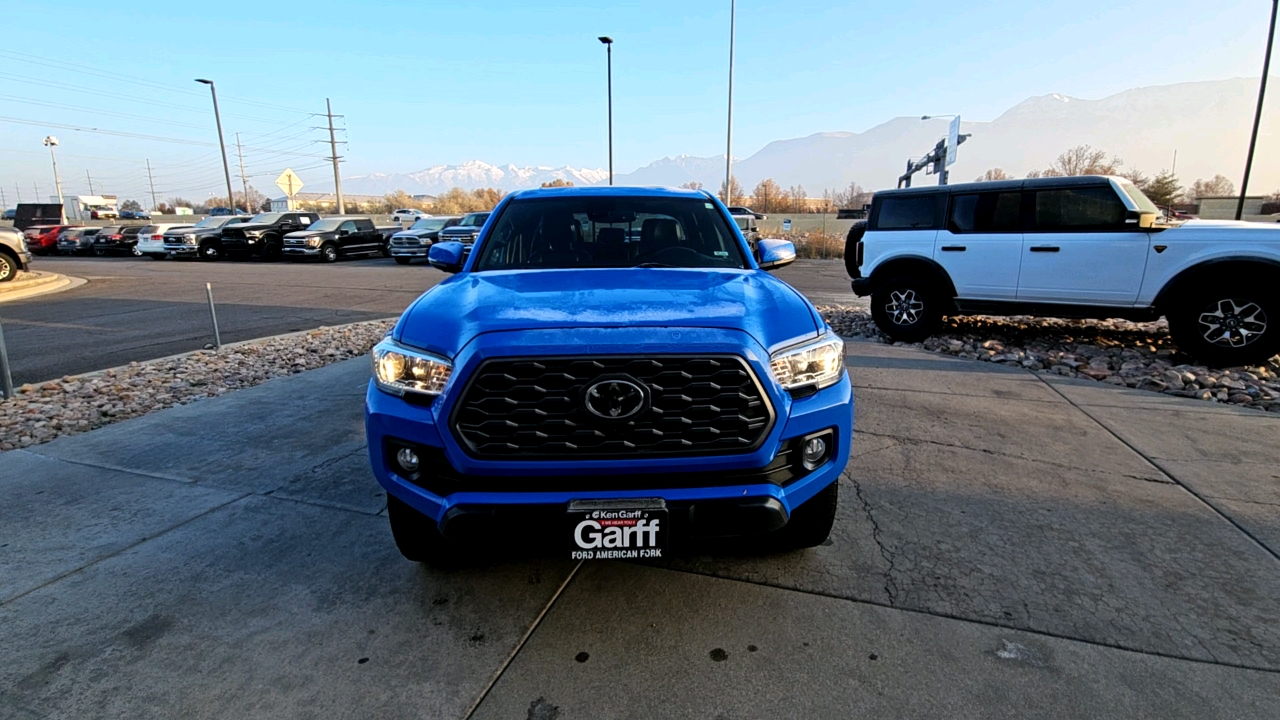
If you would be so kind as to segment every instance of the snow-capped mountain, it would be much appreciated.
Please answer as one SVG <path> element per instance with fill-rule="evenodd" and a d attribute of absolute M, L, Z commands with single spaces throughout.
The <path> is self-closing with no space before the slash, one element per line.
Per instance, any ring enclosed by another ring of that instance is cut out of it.
<path fill-rule="evenodd" d="M 354 194 L 380 195 L 402 190 L 411 194 L 438 194 L 455 187 L 470 189 L 493 187 L 508 190 L 539 187 L 544 183 L 560 180 L 571 182 L 577 185 L 588 185 L 607 180 L 608 172 L 603 169 L 540 166 L 536 167 L 498 166 L 480 161 L 470 161 L 457 165 L 439 165 L 411 173 L 374 174 L 343 178 L 344 191 Z"/>

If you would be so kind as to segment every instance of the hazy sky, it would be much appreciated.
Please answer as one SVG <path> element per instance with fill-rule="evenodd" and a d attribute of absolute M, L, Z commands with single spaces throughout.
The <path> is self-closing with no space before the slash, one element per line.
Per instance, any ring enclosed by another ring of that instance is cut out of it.
<path fill-rule="evenodd" d="M 5 15 L 8 42 L 0 52 L 0 187 L 12 206 L 16 187 L 29 202 L 37 182 L 44 196 L 52 191 L 52 173 L 42 137 L 57 134 L 64 193 L 87 193 L 86 168 L 94 177 L 94 189 L 141 199 L 148 187 L 144 159 L 151 158 L 161 199 L 178 194 L 197 200 L 224 187 L 207 89 L 191 80 L 203 76 L 217 81 L 228 142 L 240 131 L 253 184 L 274 196 L 273 177 L 289 164 L 312 186 L 325 182 L 320 126 L 327 96 L 350 130 L 344 175 L 415 170 L 476 159 L 499 164 L 605 166 L 605 51 L 596 36 L 614 37 L 615 168 L 624 173 L 665 155 L 724 153 L 729 2 L 647 0 L 643 2 L 336 3 L 328 2 L 115 3 L 8 0 Z M 738 0 L 733 155 L 744 158 L 773 140 L 837 130 L 861 131 L 895 116 L 958 112 L 972 120 L 989 120 L 1026 97 L 1054 92 L 1093 99 L 1136 86 L 1259 75 L 1270 4 L 1264 0 L 1103 2 L 906 0 L 852 3 Z M 190 144 L 78 131 L 55 124 L 182 140 Z"/>

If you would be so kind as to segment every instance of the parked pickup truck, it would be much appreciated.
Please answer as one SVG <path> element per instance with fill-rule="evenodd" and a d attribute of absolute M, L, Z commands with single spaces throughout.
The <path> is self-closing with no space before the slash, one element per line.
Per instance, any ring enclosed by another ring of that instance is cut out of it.
<path fill-rule="evenodd" d="M 251 217 L 243 215 L 208 216 L 195 224 L 181 229 L 172 229 L 164 233 L 164 248 L 172 257 L 194 256 L 207 261 L 217 260 L 224 256 L 221 241 L 221 233 L 224 228 L 249 222 Z"/>
<path fill-rule="evenodd" d="M 391 255 L 397 264 L 407 265 L 415 258 L 426 259 L 431 245 L 439 239 L 439 235 L 442 230 L 458 225 L 461 218 L 456 216 L 436 216 L 417 220 L 410 228 L 395 233 L 391 236 L 389 246 Z"/>
<path fill-rule="evenodd" d="M 318 213 L 288 211 L 260 213 L 246 223 L 224 226 L 220 235 L 220 242 L 224 253 L 263 258 L 270 260 L 278 259 L 282 256 L 284 235 L 305 229 L 319 219 Z"/>
<path fill-rule="evenodd" d="M 487 212 L 475 212 L 466 214 L 456 225 L 440 230 L 437 242 L 443 242 L 454 241 L 461 242 L 465 245 L 471 245 L 477 237 L 491 213 Z"/>
<path fill-rule="evenodd" d="M 30 270 L 31 256 L 24 237 L 20 232 L 10 228 L 0 228 L 0 282 L 5 282 L 13 280 L 19 271 Z"/>
<path fill-rule="evenodd" d="M 341 257 L 357 255 L 382 254 L 386 252 L 386 240 L 370 218 L 355 216 L 335 216 L 319 220 L 304 230 L 287 234 L 284 238 L 283 255 L 290 259 L 316 258 L 329 263 L 335 262 Z"/>
<path fill-rule="evenodd" d="M 1238 366 L 1258 363 L 1280 352 L 1280 228 L 1273 224 L 1192 220 L 1180 223 L 1164 221 L 1155 205 L 1132 182 L 1119 177 L 1083 176 L 1032 179 L 881 191 L 875 195 L 865 229 L 855 226 L 848 239 L 846 258 L 855 294 L 871 297 L 872 317 L 882 332 L 896 340 L 914 343 L 932 334 L 943 316 L 960 314 L 1021 315 L 1074 318 L 1119 318 L 1145 322 L 1166 316 L 1173 339 L 1184 352 L 1211 366 Z"/>

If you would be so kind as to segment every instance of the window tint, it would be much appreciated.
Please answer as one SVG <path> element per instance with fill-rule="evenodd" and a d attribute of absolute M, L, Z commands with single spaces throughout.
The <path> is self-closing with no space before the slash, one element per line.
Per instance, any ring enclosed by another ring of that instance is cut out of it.
<path fill-rule="evenodd" d="M 937 204 L 937 194 L 925 194 L 924 195 L 900 197 L 887 197 L 882 200 L 877 221 L 877 229 L 882 230 L 907 229 L 928 229 L 934 227 L 935 211 Z"/>
<path fill-rule="evenodd" d="M 360 219 L 355 221 L 356 229 L 362 231 L 369 231 L 375 229 L 371 220 L 364 219 Z"/>
<path fill-rule="evenodd" d="M 356 229 L 356 225 L 354 221 L 346 221 L 341 224 L 339 230 L 345 230 L 349 232 L 354 232 Z"/>
<path fill-rule="evenodd" d="M 957 195 L 953 197 L 951 212 L 948 228 L 953 232 L 1010 232 L 1019 230 L 1021 192 L 1004 192 Z"/>
<path fill-rule="evenodd" d="M 1037 228 L 1041 231 L 1055 231 L 1124 230 L 1126 208 L 1111 187 L 1087 187 L 1056 190 L 1044 190 L 1036 193 L 1035 207 Z"/>

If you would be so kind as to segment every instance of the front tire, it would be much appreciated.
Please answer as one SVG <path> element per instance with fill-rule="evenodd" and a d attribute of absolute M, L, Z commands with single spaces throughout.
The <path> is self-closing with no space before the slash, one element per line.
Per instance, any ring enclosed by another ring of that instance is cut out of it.
<path fill-rule="evenodd" d="M 401 500 L 388 494 L 388 515 L 394 540 L 401 553 L 407 560 L 439 566 L 455 565 L 463 556 L 456 545 L 441 535 L 436 523 Z"/>
<path fill-rule="evenodd" d="M 880 284 L 872 294 L 871 303 L 872 318 L 880 331 L 896 342 L 920 342 L 932 334 L 940 321 L 942 314 L 940 301 L 931 283 L 923 277 L 894 277 Z"/>
<path fill-rule="evenodd" d="M 207 242 L 199 246 L 198 255 L 199 259 L 203 261 L 216 261 L 222 259 L 222 252 L 220 247 L 217 243 L 211 242 Z"/>
<path fill-rule="evenodd" d="M 819 546 L 828 539 L 836 517 L 838 506 L 838 488 L 839 482 L 837 479 L 792 512 L 785 526 L 766 537 L 766 546 L 768 552 L 783 552 Z"/>
<path fill-rule="evenodd" d="M 18 264 L 15 258 L 11 257 L 8 253 L 0 252 L 0 282 L 7 282 L 13 280 L 16 276 L 18 272 Z"/>
<path fill-rule="evenodd" d="M 1280 295 L 1274 290 L 1267 291 L 1259 281 L 1233 282 L 1218 282 L 1193 292 L 1175 308 L 1167 313 L 1171 336 L 1180 348 L 1201 362 L 1213 367 L 1233 367 L 1260 364 L 1280 352 Z"/>
<path fill-rule="evenodd" d="M 332 245 L 326 245 L 321 248 L 320 256 L 323 262 L 328 263 L 335 263 L 338 259 L 338 252 L 336 247 Z"/>

